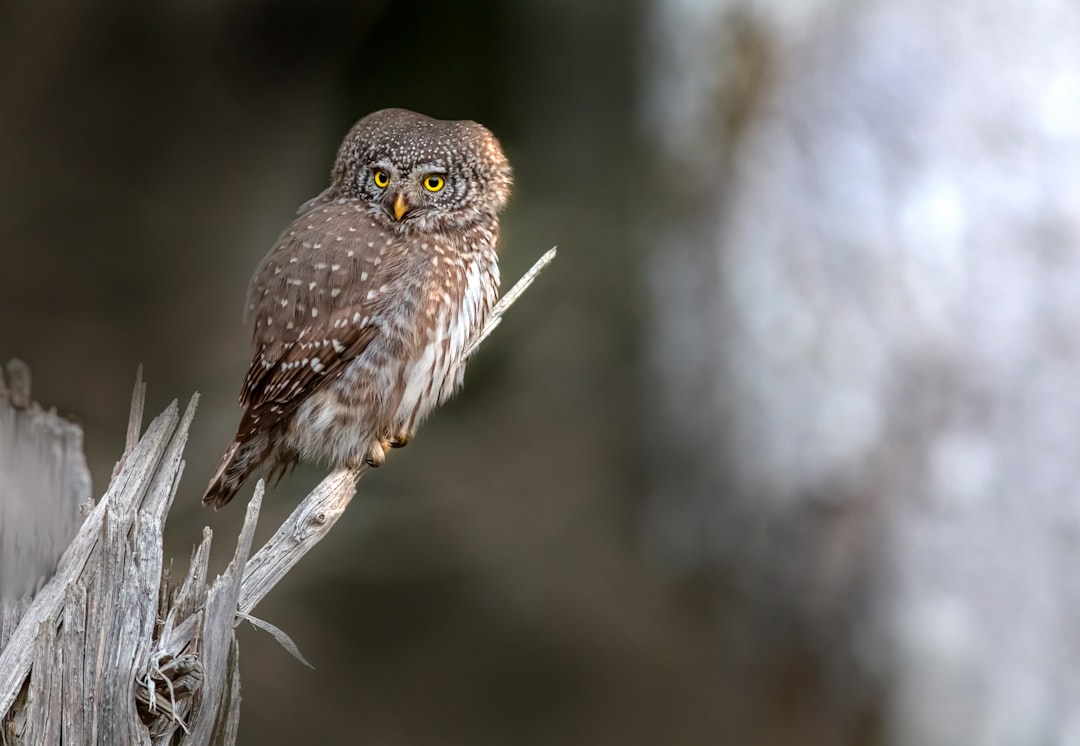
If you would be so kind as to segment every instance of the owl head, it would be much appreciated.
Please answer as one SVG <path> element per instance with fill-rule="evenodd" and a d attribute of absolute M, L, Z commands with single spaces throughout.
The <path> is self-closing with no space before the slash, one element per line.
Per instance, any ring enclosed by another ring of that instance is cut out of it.
<path fill-rule="evenodd" d="M 340 197 L 363 202 L 368 206 L 372 219 L 397 232 L 459 230 L 482 220 L 491 220 L 505 205 L 509 196 L 512 178 L 511 169 L 498 141 L 489 130 L 476 122 L 439 120 L 403 109 L 384 109 L 364 117 L 347 134 L 338 152 L 332 175 L 334 192 Z"/>

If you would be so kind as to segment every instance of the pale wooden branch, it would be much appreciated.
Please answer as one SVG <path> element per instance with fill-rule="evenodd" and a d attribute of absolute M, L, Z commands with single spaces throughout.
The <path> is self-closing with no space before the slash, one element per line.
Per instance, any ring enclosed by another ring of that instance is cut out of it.
<path fill-rule="evenodd" d="M 276 532 L 248 563 L 238 607 L 240 612 L 248 614 L 307 552 L 326 536 L 342 514 L 355 493 L 356 483 L 367 468 L 363 467 L 354 471 L 343 469 L 336 470 L 323 480 L 299 505 Z"/>
<path fill-rule="evenodd" d="M 557 254 L 557 247 L 553 247 L 540 257 L 509 291 L 500 298 L 493 308 L 482 330 L 470 343 L 465 349 L 463 357 L 466 361 L 501 322 L 504 314 L 510 307 L 554 260 Z"/>
<path fill-rule="evenodd" d="M 175 401 L 141 433 L 146 388 L 139 369 L 134 390 L 125 449 L 102 500 L 85 511 L 85 519 L 60 559 L 55 574 L 34 594 L 0 606 L 0 744 L 131 743 L 160 745 L 235 744 L 239 718 L 240 686 L 235 626 L 245 619 L 274 636 L 290 653 L 309 666 L 287 634 L 250 613 L 297 562 L 330 531 L 351 500 L 366 468 L 334 471 L 308 495 L 260 550 L 251 556 L 252 540 L 264 492 L 262 480 L 256 485 L 232 560 L 222 574 L 207 584 L 212 531 L 206 527 L 184 578 L 174 583 L 164 565 L 162 546 L 163 527 L 184 469 L 183 453 L 198 397 L 194 396 L 182 416 Z M 555 248 L 546 253 L 494 308 L 486 324 L 466 349 L 466 359 L 500 322 L 503 315 L 555 256 Z M 5 386 L 0 376 L 0 405 L 9 400 L 24 408 L 29 405 L 29 369 L 18 368 Z"/>

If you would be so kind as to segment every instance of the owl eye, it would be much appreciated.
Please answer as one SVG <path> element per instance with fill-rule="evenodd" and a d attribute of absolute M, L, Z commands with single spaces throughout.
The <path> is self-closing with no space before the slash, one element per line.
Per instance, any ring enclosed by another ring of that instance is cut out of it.
<path fill-rule="evenodd" d="M 376 168 L 373 171 L 373 177 L 375 185 L 381 189 L 385 188 L 388 186 L 390 179 L 389 174 L 384 169 Z"/>
<path fill-rule="evenodd" d="M 443 177 L 435 174 L 430 174 L 424 178 L 423 183 L 424 187 L 430 192 L 438 192 L 444 187 L 445 181 Z"/>

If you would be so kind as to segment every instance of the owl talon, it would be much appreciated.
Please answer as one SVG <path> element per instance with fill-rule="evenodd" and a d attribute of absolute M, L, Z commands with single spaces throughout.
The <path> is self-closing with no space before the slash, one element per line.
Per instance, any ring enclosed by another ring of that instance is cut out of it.
<path fill-rule="evenodd" d="M 404 431 L 401 431 L 388 441 L 391 448 L 402 448 L 408 445 L 411 439 L 411 434 Z"/>
<path fill-rule="evenodd" d="M 382 465 L 382 462 L 387 460 L 387 452 L 383 450 L 381 445 L 377 444 L 367 449 L 367 455 L 364 459 L 364 463 L 377 469 Z"/>
<path fill-rule="evenodd" d="M 385 439 L 382 439 L 372 444 L 369 448 L 364 460 L 367 465 L 374 468 L 378 468 L 384 463 L 389 446 L 389 442 Z"/>

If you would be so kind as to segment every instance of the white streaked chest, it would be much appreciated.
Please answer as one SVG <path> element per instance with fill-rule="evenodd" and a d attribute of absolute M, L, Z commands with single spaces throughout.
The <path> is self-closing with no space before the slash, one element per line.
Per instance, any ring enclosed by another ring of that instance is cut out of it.
<path fill-rule="evenodd" d="M 429 297 L 434 321 L 431 325 L 427 343 L 418 355 L 405 364 L 402 371 L 404 385 L 394 421 L 411 431 L 438 405 L 450 397 L 461 383 L 464 372 L 462 353 L 469 342 L 481 328 L 496 298 L 499 279 L 498 268 L 494 258 L 477 254 L 475 260 L 465 262 L 458 279 L 463 292 L 433 285 Z"/>

